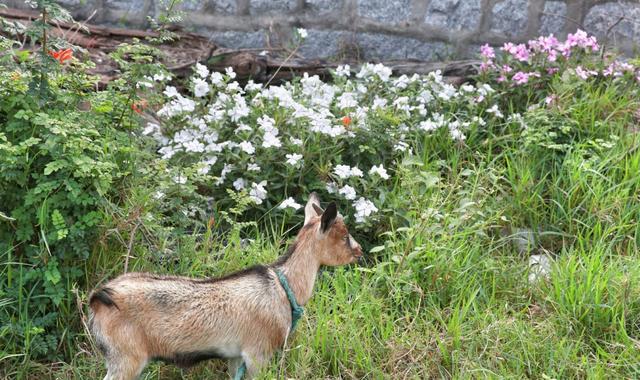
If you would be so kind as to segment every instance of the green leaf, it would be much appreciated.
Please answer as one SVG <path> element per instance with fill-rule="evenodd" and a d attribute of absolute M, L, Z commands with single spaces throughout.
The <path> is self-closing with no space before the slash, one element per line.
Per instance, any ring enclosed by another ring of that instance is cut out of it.
<path fill-rule="evenodd" d="M 47 269 L 44 274 L 47 281 L 55 285 L 56 284 L 61 281 L 61 275 L 57 267 L 57 265 L 49 265 Z"/>
<path fill-rule="evenodd" d="M 46 165 L 44 171 L 44 175 L 49 175 L 67 166 L 68 162 L 65 160 L 58 160 L 50 162 Z"/>
<path fill-rule="evenodd" d="M 369 253 L 375 253 L 383 251 L 386 248 L 385 245 L 380 245 L 382 246 L 377 246 L 370 249 Z"/>

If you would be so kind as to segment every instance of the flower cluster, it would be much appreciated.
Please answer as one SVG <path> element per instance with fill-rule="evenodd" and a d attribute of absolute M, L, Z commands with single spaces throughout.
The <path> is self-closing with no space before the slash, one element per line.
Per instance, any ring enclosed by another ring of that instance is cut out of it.
<path fill-rule="evenodd" d="M 617 77 L 629 74 L 640 83 L 640 70 L 628 63 L 617 61 L 611 62 L 604 70 L 597 67 L 600 63 L 599 45 L 596 38 L 581 30 L 577 30 L 575 34 L 568 34 L 566 40 L 562 42 L 552 35 L 539 37 L 522 44 L 505 43 L 500 49 L 503 54 L 498 56 L 494 48 L 485 43 L 480 49 L 480 55 L 482 59 L 481 71 L 490 76 L 495 76 L 495 80 L 512 87 L 523 86 L 537 79 L 544 80 L 554 75 L 562 75 L 566 74 L 584 80 L 594 77 Z"/>
<path fill-rule="evenodd" d="M 297 209 L 303 201 L 302 196 L 311 191 L 325 191 L 344 201 L 345 216 L 354 218 L 357 223 L 366 223 L 379 213 L 383 193 L 392 187 L 391 175 L 399 158 L 410 153 L 413 141 L 421 140 L 425 134 L 439 135 L 454 143 L 463 141 L 469 131 L 484 126 L 486 118 L 494 119 L 502 115 L 492 100 L 494 90 L 487 84 L 465 85 L 459 89 L 447 83 L 439 72 L 422 75 L 392 77 L 392 70 L 381 64 L 364 64 L 354 73 L 349 65 L 340 66 L 335 70 L 333 83 L 325 83 L 317 76 L 306 75 L 284 85 L 264 87 L 249 80 L 244 86 L 235 80 L 235 73 L 230 68 L 224 73 L 210 73 L 206 66 L 197 64 L 190 82 L 190 92 L 181 92 L 171 85 L 164 88 L 164 101 L 157 113 L 161 122 L 149 124 L 143 133 L 154 138 L 158 145 L 158 154 L 169 163 L 169 168 L 181 174 L 173 176 L 178 184 L 185 182 L 184 173 L 188 173 L 185 185 L 195 184 L 200 188 L 209 188 L 214 200 L 224 204 L 227 190 L 245 191 L 257 210 L 278 209 Z"/>

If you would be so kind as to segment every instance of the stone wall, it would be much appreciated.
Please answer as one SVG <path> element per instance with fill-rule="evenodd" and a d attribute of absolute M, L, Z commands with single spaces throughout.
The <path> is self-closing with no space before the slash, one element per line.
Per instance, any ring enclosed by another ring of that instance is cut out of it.
<path fill-rule="evenodd" d="M 507 41 L 525 41 L 538 35 L 551 33 L 561 37 L 580 28 L 596 35 L 610 46 L 614 45 L 627 54 L 637 54 L 640 40 L 640 1 L 566 0 L 289 0 L 186 0 L 179 6 L 185 12 L 184 25 L 186 29 L 208 36 L 219 45 L 231 48 L 253 48 L 276 47 L 289 44 L 295 28 L 305 28 L 309 35 L 300 49 L 302 56 L 319 58 L 404 59 L 439 60 L 468 57 L 476 53 L 480 44 L 487 42 L 497 46 Z M 157 16 L 166 0 L 60 0 L 80 21 L 91 17 L 91 23 L 147 27 L 147 16 Z M 8 0 L 10 6 L 24 6 L 24 1 Z"/>

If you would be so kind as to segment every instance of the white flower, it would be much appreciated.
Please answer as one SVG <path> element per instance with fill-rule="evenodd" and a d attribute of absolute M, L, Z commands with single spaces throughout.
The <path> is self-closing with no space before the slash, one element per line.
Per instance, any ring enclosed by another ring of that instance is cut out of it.
<path fill-rule="evenodd" d="M 440 92 L 438 92 L 437 96 L 441 99 L 447 101 L 458 96 L 458 95 L 457 91 L 455 87 L 449 84 L 443 84 Z"/>
<path fill-rule="evenodd" d="M 177 152 L 175 148 L 171 146 L 166 146 L 159 149 L 158 154 L 159 152 L 162 156 L 162 159 L 168 160 L 169 159 Z"/>
<path fill-rule="evenodd" d="M 237 81 L 233 81 L 227 85 L 227 91 L 228 93 L 232 93 L 236 92 L 244 94 L 244 89 L 243 91 L 240 85 Z"/>
<path fill-rule="evenodd" d="M 402 89 L 406 88 L 410 82 L 409 83 L 409 78 L 405 75 L 403 73 L 403 75 L 396 79 L 393 84 L 396 87 L 394 88 Z"/>
<path fill-rule="evenodd" d="M 388 103 L 387 99 L 376 96 L 373 102 L 373 103 L 372 109 L 380 109 L 384 108 L 387 104 Z"/>
<path fill-rule="evenodd" d="M 209 87 L 208 83 L 204 80 L 199 78 L 195 78 L 197 79 L 194 79 L 194 95 L 197 97 L 202 97 L 206 95 L 209 91 Z"/>
<path fill-rule="evenodd" d="M 356 198 L 356 192 L 354 188 L 348 185 L 346 185 L 337 191 L 342 195 L 348 200 L 352 200 Z"/>
<path fill-rule="evenodd" d="M 234 72 L 233 67 L 227 67 L 225 70 L 226 74 L 232 79 L 234 79 L 236 77 L 236 73 Z"/>
<path fill-rule="evenodd" d="M 263 85 L 259 83 L 255 83 L 253 80 L 249 80 L 245 86 L 245 91 L 257 91 L 262 89 Z"/>
<path fill-rule="evenodd" d="M 159 124 L 149 122 L 143 131 L 143 135 L 146 135 L 155 134 L 159 132 L 160 132 L 160 125 L 157 125 Z"/>
<path fill-rule="evenodd" d="M 346 179 L 353 176 L 362 177 L 363 177 L 363 172 L 357 167 L 350 167 L 347 165 L 337 165 L 334 169 L 334 174 L 335 174 L 340 178 L 342 179 Z"/>
<path fill-rule="evenodd" d="M 220 175 L 218 179 L 216 180 L 215 184 L 218 185 L 222 184 L 225 180 L 226 179 L 226 175 L 234 169 L 233 165 L 225 163 L 222 170 Z"/>
<path fill-rule="evenodd" d="M 460 89 L 465 92 L 469 93 L 473 93 L 475 91 L 475 87 L 471 86 L 473 85 L 466 84 L 466 85 L 461 86 Z"/>
<path fill-rule="evenodd" d="M 247 171 L 251 171 L 260 172 L 261 170 L 260 166 L 254 163 L 249 163 L 247 167 Z"/>
<path fill-rule="evenodd" d="M 154 81 L 163 82 L 161 81 L 169 80 L 170 78 L 170 76 L 165 76 L 165 75 L 161 73 L 153 75 L 153 79 Z"/>
<path fill-rule="evenodd" d="M 245 179 L 241 178 L 237 178 L 233 183 L 233 186 L 238 192 L 246 187 L 246 183 Z"/>
<path fill-rule="evenodd" d="M 262 204 L 263 200 L 266 199 L 267 193 L 266 189 L 263 187 L 267 185 L 267 181 L 261 181 L 261 182 L 257 184 L 254 182 L 252 183 L 250 192 L 249 193 L 250 198 L 257 204 Z"/>
<path fill-rule="evenodd" d="M 234 97 L 235 104 L 234 108 L 227 112 L 232 121 L 237 122 L 242 118 L 249 115 L 250 111 L 249 107 L 248 107 L 244 98 L 241 94 L 235 94 Z"/>
<path fill-rule="evenodd" d="M 363 177 L 363 172 L 356 166 L 354 167 L 352 167 L 350 171 L 351 171 L 351 176 Z"/>
<path fill-rule="evenodd" d="M 386 180 L 390 178 L 386 170 L 383 166 L 383 163 L 378 166 L 373 165 L 368 174 L 375 174 L 379 175 L 382 179 Z"/>
<path fill-rule="evenodd" d="M 337 165 L 334 169 L 334 174 L 336 174 L 339 178 L 344 179 L 348 179 L 351 175 L 351 168 L 347 165 Z"/>
<path fill-rule="evenodd" d="M 491 113 L 492 113 L 498 118 L 502 118 L 503 116 L 503 115 L 500 111 L 497 104 L 494 104 L 491 108 L 487 109 L 486 112 Z"/>
<path fill-rule="evenodd" d="M 196 73 L 202 78 L 206 78 L 209 74 L 209 71 L 207 67 L 199 63 L 196 63 L 195 68 Z"/>
<path fill-rule="evenodd" d="M 243 141 L 237 145 L 241 148 L 241 150 L 248 154 L 252 154 L 255 152 L 255 148 L 252 144 L 252 143 L 247 141 Z"/>
<path fill-rule="evenodd" d="M 393 103 L 394 106 L 399 110 L 400 110 L 408 112 L 411 110 L 411 106 L 409 104 L 409 98 L 407 97 L 398 97 Z"/>
<path fill-rule="evenodd" d="M 423 90 L 418 96 L 417 101 L 423 104 L 427 104 L 431 102 L 434 99 L 433 96 L 429 90 Z"/>
<path fill-rule="evenodd" d="M 252 128 L 246 124 L 242 123 L 241 122 L 235 130 L 235 134 L 237 134 L 246 131 L 252 131 Z"/>
<path fill-rule="evenodd" d="M 263 137 L 263 140 L 262 147 L 266 148 L 273 147 L 281 147 L 281 143 L 279 138 L 275 135 L 271 133 L 265 133 Z"/>
<path fill-rule="evenodd" d="M 297 31 L 298 35 L 303 39 L 307 38 L 308 34 L 307 30 L 303 28 L 298 28 Z"/>
<path fill-rule="evenodd" d="M 174 86 L 167 86 L 164 91 L 163 93 L 169 98 L 172 98 L 178 96 L 179 94 L 177 90 Z"/>
<path fill-rule="evenodd" d="M 339 65 L 336 69 L 336 75 L 340 77 L 349 77 L 351 74 L 350 67 L 347 63 L 346 65 Z"/>
<path fill-rule="evenodd" d="M 338 106 L 340 109 L 356 107 L 358 105 L 354 97 L 354 94 L 350 92 L 344 92 L 338 99 Z"/>
<path fill-rule="evenodd" d="M 182 143 L 183 147 L 184 147 L 186 152 L 192 152 L 197 153 L 204 152 L 205 148 L 204 144 L 197 140 L 193 140 L 186 142 Z"/>
<path fill-rule="evenodd" d="M 377 212 L 378 210 L 372 202 L 362 197 L 360 197 L 353 205 L 356 210 L 355 217 L 357 223 L 363 223 L 366 219 L 368 217 L 373 213 Z"/>
<path fill-rule="evenodd" d="M 158 116 L 164 116 L 171 117 L 181 113 L 186 113 L 195 111 L 195 102 L 176 93 L 175 98 L 169 103 L 164 105 L 158 112 Z"/>
<path fill-rule="evenodd" d="M 374 64 L 373 71 L 376 75 L 377 74 L 382 81 L 385 82 L 389 79 L 392 74 L 392 72 L 391 68 L 389 68 L 380 63 L 375 65 Z"/>
<path fill-rule="evenodd" d="M 302 207 L 302 206 L 295 201 L 292 197 L 290 197 L 286 199 L 278 206 L 280 209 L 284 209 L 288 207 L 292 208 L 295 210 L 297 210 Z"/>
<path fill-rule="evenodd" d="M 406 143 L 402 141 L 398 141 L 394 146 L 394 150 L 403 152 L 407 150 L 409 147 L 410 146 Z"/>
<path fill-rule="evenodd" d="M 369 63 L 365 63 L 361 68 L 360 72 L 355 77 L 367 79 L 371 77 L 376 74 L 383 82 L 386 82 L 392 74 L 392 70 L 382 64 L 378 64 L 374 65 Z"/>
<path fill-rule="evenodd" d="M 186 176 L 182 174 L 179 174 L 173 177 L 173 181 L 178 184 L 184 184 L 187 182 L 187 178 Z"/>
<path fill-rule="evenodd" d="M 216 86 L 221 84 L 224 82 L 224 78 L 221 73 L 217 72 L 212 72 L 211 75 L 210 80 L 211 78 L 211 83 Z"/>
<path fill-rule="evenodd" d="M 460 141 L 464 141 L 466 138 L 466 137 L 459 129 L 455 128 L 450 128 L 449 133 L 450 131 L 451 138 L 454 140 Z"/>
<path fill-rule="evenodd" d="M 141 81 L 136 84 L 137 89 L 138 88 L 143 87 L 149 88 L 153 88 L 153 84 L 149 82 L 143 81 Z"/>
<path fill-rule="evenodd" d="M 304 142 L 300 139 L 291 137 L 290 140 L 290 142 L 294 145 L 301 146 L 303 143 Z"/>
<path fill-rule="evenodd" d="M 326 184 L 326 188 L 327 192 L 331 194 L 335 194 L 338 191 L 337 186 L 334 182 L 332 182 Z"/>
<path fill-rule="evenodd" d="M 287 161 L 285 162 L 288 164 L 294 166 L 296 166 L 303 156 L 302 154 L 294 153 L 292 154 L 286 154 Z"/>

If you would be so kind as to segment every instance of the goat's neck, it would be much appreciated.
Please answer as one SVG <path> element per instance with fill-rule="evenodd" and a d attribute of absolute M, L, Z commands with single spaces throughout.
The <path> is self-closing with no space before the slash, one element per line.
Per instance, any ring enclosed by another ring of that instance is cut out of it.
<path fill-rule="evenodd" d="M 314 285 L 320 265 L 316 258 L 312 247 L 304 246 L 295 250 L 292 254 L 280 267 L 287 279 L 297 301 L 301 305 L 305 305 L 312 295 Z"/>

